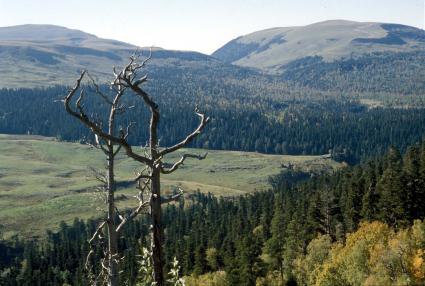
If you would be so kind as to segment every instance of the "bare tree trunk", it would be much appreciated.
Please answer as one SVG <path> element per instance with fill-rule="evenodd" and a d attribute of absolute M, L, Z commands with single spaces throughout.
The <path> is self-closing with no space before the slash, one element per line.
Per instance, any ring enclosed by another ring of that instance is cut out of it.
<path fill-rule="evenodd" d="M 109 265 L 108 282 L 108 286 L 117 286 L 119 285 L 118 268 L 118 260 L 117 262 L 118 257 L 118 253 L 117 234 L 113 226 L 108 225 L 108 234 L 109 238 L 108 242 L 109 260 Z"/>
<path fill-rule="evenodd" d="M 164 285 L 163 261 L 162 252 L 162 240 L 163 236 L 162 234 L 161 217 L 162 213 L 161 202 L 160 175 L 161 171 L 157 166 L 153 165 L 151 169 L 151 205 L 152 241 L 151 240 L 152 250 L 153 274 L 153 278 L 157 285 L 160 286 Z M 158 151 L 158 145 L 157 127 L 159 122 L 160 116 L 157 104 L 152 103 L 150 106 L 151 113 L 150 128 L 150 152 L 151 158 L 155 161 L 159 160 Z"/>
<path fill-rule="evenodd" d="M 157 169 L 153 171 L 151 182 L 152 200 L 151 204 L 152 240 L 151 242 L 152 246 L 152 251 L 153 273 L 153 277 L 158 286 L 164 285 L 164 281 L 162 249 L 163 234 L 162 233 L 163 230 L 161 226 L 161 217 L 162 213 L 161 206 L 160 181 L 160 171 Z"/>
<path fill-rule="evenodd" d="M 107 178 L 107 184 L 108 198 L 107 196 L 108 204 L 107 230 L 108 232 L 108 262 L 109 266 L 108 273 L 108 286 L 119 286 L 118 267 L 118 236 L 116 231 L 115 214 L 115 207 L 114 196 L 115 190 L 114 167 L 114 155 L 113 146 L 109 146 L 108 150 L 109 152 L 107 162 L 108 175 Z"/>
<path fill-rule="evenodd" d="M 119 262 L 118 241 L 119 235 L 124 226 L 150 206 L 152 242 L 151 240 L 153 271 L 153 280 L 157 286 L 165 285 L 164 268 L 162 253 L 163 231 L 161 223 L 161 204 L 170 202 L 179 198 L 183 192 L 166 198 L 161 198 L 160 174 L 170 174 L 178 169 L 187 158 L 205 159 L 206 155 L 185 154 L 169 168 L 165 167 L 162 161 L 166 155 L 174 152 L 184 147 L 191 142 L 199 135 L 209 121 L 209 117 L 200 112 L 196 105 L 195 113 L 200 119 L 199 125 L 180 142 L 172 146 L 160 149 L 157 131 L 160 115 L 159 108 L 155 101 L 139 86 L 147 81 L 147 76 L 138 77 L 137 72 L 144 67 L 146 62 L 150 59 L 151 55 L 139 65 L 136 61 L 137 57 L 131 57 L 129 63 L 119 72 L 114 68 L 114 74 L 115 78 L 111 84 L 111 89 L 116 92 L 113 100 L 103 93 L 93 79 L 86 71 L 82 72 L 75 85 L 64 99 L 66 111 L 86 125 L 95 136 L 96 142 L 95 147 L 102 150 L 107 157 L 107 176 L 100 175 L 102 183 L 106 184 L 108 213 L 106 220 L 101 223 L 89 241 L 91 246 L 97 238 L 103 238 L 102 233 L 107 226 L 108 246 L 105 252 L 105 258 L 101 262 L 102 269 L 107 272 L 107 281 L 109 286 L 117 286 L 119 282 L 118 260 Z M 116 136 L 114 131 L 115 115 L 126 109 L 125 104 L 121 104 L 120 99 L 128 88 L 142 98 L 145 104 L 150 108 L 151 116 L 149 133 L 150 137 L 149 148 L 150 154 L 142 155 L 133 151 L 132 147 L 127 140 L 130 131 L 131 123 L 125 128 L 121 128 Z M 144 175 L 145 168 L 135 179 L 138 184 L 139 193 L 136 197 L 139 202 L 138 206 L 133 209 L 130 214 L 124 217 L 117 210 L 114 199 L 116 187 L 114 176 L 114 158 L 122 147 L 127 156 L 145 165 L 150 172 Z M 111 106 L 108 123 L 108 132 L 102 129 L 103 124 L 85 112 L 82 102 L 85 95 L 84 88 L 81 88 L 80 94 L 75 103 L 75 108 L 71 108 L 71 103 L 85 75 L 89 77 L 94 87 L 95 93 Z M 144 194 L 150 185 L 150 201 L 145 201 Z M 94 252 L 92 248 L 86 259 L 86 268 L 88 268 L 89 259 Z M 120 222 L 115 221 L 118 215 Z M 114 146 L 118 146 L 115 151 Z"/>

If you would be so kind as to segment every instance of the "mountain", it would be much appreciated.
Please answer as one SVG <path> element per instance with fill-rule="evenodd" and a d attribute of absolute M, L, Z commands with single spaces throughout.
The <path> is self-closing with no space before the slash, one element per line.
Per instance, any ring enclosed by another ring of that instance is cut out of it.
<path fill-rule="evenodd" d="M 324 62 L 328 62 L 380 52 L 409 52 L 421 50 L 425 51 L 425 31 L 417 28 L 396 24 L 355 22 L 342 20 L 332 20 L 304 26 L 275 28 L 259 31 L 236 38 L 214 52 L 212 56 L 229 63 L 241 66 L 257 68 L 271 72 L 282 72 L 288 64 L 294 61 L 309 57 L 320 57 Z"/>
<path fill-rule="evenodd" d="M 153 55 L 146 69 L 151 79 L 160 81 L 162 85 L 187 87 L 190 94 L 217 93 L 234 100 L 234 94 L 241 98 L 251 97 L 257 99 L 264 95 L 279 98 L 283 94 L 288 95 L 301 88 L 303 97 L 306 98 L 306 90 L 316 92 L 327 92 L 350 95 L 362 94 L 375 100 L 378 96 L 368 94 L 390 93 L 394 95 L 406 94 L 425 95 L 425 32 L 421 29 L 395 24 L 373 23 L 362 23 L 339 20 L 333 20 L 301 27 L 275 28 L 253 33 L 233 40 L 209 56 L 198 52 L 165 50 L 160 48 L 153 48 Z M 82 69 L 88 69 L 102 84 L 111 80 L 112 66 L 122 66 L 128 62 L 128 58 L 137 50 L 142 51 L 142 58 L 148 56 L 148 48 L 139 48 L 134 45 L 114 40 L 100 38 L 82 31 L 51 25 L 23 25 L 0 28 L 0 88 L 36 87 L 73 84 Z"/>
<path fill-rule="evenodd" d="M 52 25 L 20 25 L 0 28 L 0 87 L 31 87 L 73 83 L 81 70 L 87 69 L 102 81 L 110 78 L 113 66 L 121 66 L 128 62 L 128 58 L 137 50 L 137 46 L 115 40 L 105 39 L 80 31 Z M 182 69 L 194 67 L 203 67 L 216 64 L 222 65 L 220 61 L 211 57 L 197 52 L 175 51 L 166 50 L 159 48 L 153 48 L 154 55 L 150 63 L 150 67 L 178 67 Z M 142 48 L 142 57 L 148 55 L 148 48 Z"/>
<path fill-rule="evenodd" d="M 300 27 L 274 28 L 256 32 L 234 39 L 213 53 L 213 57 L 238 66 L 254 68 L 263 72 L 276 75 L 282 79 L 310 89 L 343 93 L 382 93 L 423 95 L 425 91 L 425 31 L 417 28 L 398 24 L 378 23 L 367 23 L 339 20 L 332 20 Z"/>

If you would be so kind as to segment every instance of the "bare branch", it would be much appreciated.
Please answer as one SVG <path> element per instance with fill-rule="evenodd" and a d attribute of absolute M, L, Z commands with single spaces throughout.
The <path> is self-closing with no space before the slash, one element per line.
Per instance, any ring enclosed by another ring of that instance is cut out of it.
<path fill-rule="evenodd" d="M 95 179 L 99 181 L 105 185 L 107 184 L 107 176 L 103 173 L 99 171 L 92 167 L 89 167 L 89 169 L 92 173 L 95 178 Z"/>
<path fill-rule="evenodd" d="M 150 178 L 142 180 L 143 179 L 138 180 L 138 186 L 136 188 L 140 190 L 139 194 L 135 197 L 140 201 L 143 202 L 144 200 L 143 195 L 146 190 L 149 189 Z"/>
<path fill-rule="evenodd" d="M 95 141 L 93 143 L 88 140 L 84 140 L 84 143 L 89 146 L 96 149 L 103 151 L 104 154 L 107 155 L 109 154 L 109 150 L 107 150 L 103 144 L 103 143 L 100 142 L 99 135 L 98 137 L 95 133 L 94 135 L 95 137 Z"/>
<path fill-rule="evenodd" d="M 147 62 L 151 59 L 152 55 L 152 47 L 150 47 L 149 52 L 149 56 L 142 62 L 140 66 L 143 67 L 144 67 Z"/>
<path fill-rule="evenodd" d="M 205 114 L 201 113 L 198 108 L 198 107 L 195 108 L 195 112 L 200 118 L 200 122 L 197 128 L 182 141 L 171 147 L 166 148 L 159 152 L 158 156 L 163 156 L 167 154 L 175 151 L 185 146 L 189 143 L 196 137 L 199 135 L 209 121 L 209 117 L 205 117 Z"/>
<path fill-rule="evenodd" d="M 138 80 L 136 80 L 133 84 L 136 86 L 138 86 L 147 81 L 147 75 L 144 76 Z"/>
<path fill-rule="evenodd" d="M 146 175 L 142 173 L 141 173 L 133 180 L 136 181 L 140 181 L 142 179 L 152 179 L 152 176 L 150 175 Z"/>
<path fill-rule="evenodd" d="M 84 95 L 85 97 L 85 91 L 83 87 L 80 92 L 80 95 L 76 102 L 76 106 L 78 110 L 79 110 L 81 114 L 84 114 L 82 102 Z"/>
<path fill-rule="evenodd" d="M 142 90 L 139 86 L 134 83 L 132 83 L 130 79 L 125 77 L 123 79 L 133 91 L 143 99 L 146 104 L 150 107 L 152 111 L 154 110 L 156 111 L 158 107 L 158 106 L 149 96 L 146 92 Z"/>
<path fill-rule="evenodd" d="M 149 180 L 153 177 L 151 176 L 153 175 L 145 173 L 148 171 L 148 167 L 145 167 L 144 169 L 140 171 L 134 170 L 136 177 L 134 180 L 134 182 L 138 182 L 140 188 L 140 184 L 143 178 Z"/>
<path fill-rule="evenodd" d="M 109 150 L 107 150 L 101 142 L 101 138 L 96 134 L 94 134 L 95 138 L 96 145 L 106 154 L 110 153 L 109 152 Z"/>
<path fill-rule="evenodd" d="M 150 166 L 153 164 L 152 160 L 146 157 L 133 152 L 131 145 L 127 142 L 125 137 L 116 137 L 109 134 L 103 131 L 99 124 L 95 122 L 90 120 L 88 116 L 85 114 L 83 109 L 81 105 L 81 101 L 85 93 L 81 93 L 79 98 L 77 101 L 77 108 L 79 112 L 76 111 L 71 108 L 70 103 L 77 90 L 80 88 L 81 82 L 86 73 L 87 72 L 83 71 L 80 76 L 74 88 L 71 89 L 71 90 L 65 98 L 64 103 L 67 112 L 78 119 L 91 130 L 95 134 L 102 138 L 102 139 L 111 141 L 113 143 L 121 145 L 126 150 L 126 154 L 130 157 L 137 161 L 144 163 Z"/>
<path fill-rule="evenodd" d="M 150 205 L 150 201 L 144 201 L 144 194 L 145 190 L 149 188 L 149 185 L 150 179 L 146 179 L 146 180 L 139 179 L 138 181 L 138 185 L 137 189 L 139 189 L 140 190 L 138 195 L 134 197 L 138 199 L 139 203 L 138 207 L 133 210 L 130 214 L 130 215 L 124 218 L 120 217 L 122 221 L 121 222 L 118 226 L 115 232 L 119 232 L 124 226 L 126 224 L 133 219 L 138 215 L 147 207 Z"/>
<path fill-rule="evenodd" d="M 173 201 L 177 201 L 184 193 L 183 189 L 179 188 L 178 187 L 179 191 L 178 193 L 168 197 L 167 198 L 161 197 L 161 204 L 164 204 L 169 203 Z"/>
<path fill-rule="evenodd" d="M 194 158 L 200 160 L 201 160 L 205 159 L 208 153 L 207 152 L 203 155 L 189 154 L 184 154 L 179 161 L 175 162 L 171 168 L 167 169 L 163 168 L 162 166 L 160 167 L 161 173 L 165 174 L 169 174 L 173 172 L 178 169 L 181 165 L 183 165 L 186 158 Z"/>
<path fill-rule="evenodd" d="M 141 213 L 143 209 L 149 206 L 150 202 L 148 201 L 146 202 L 138 204 L 140 205 L 132 211 L 129 216 L 125 217 L 123 221 L 120 223 L 116 229 L 117 234 L 119 232 L 120 232 L 123 227 L 130 221 L 136 217 Z"/>
<path fill-rule="evenodd" d="M 105 262 L 105 258 L 103 258 L 101 262 L 101 265 L 104 271 L 109 275 L 110 275 L 110 270 L 105 264 L 106 260 Z"/>
<path fill-rule="evenodd" d="M 91 249 L 88 254 L 86 258 L 85 267 L 85 269 L 89 270 L 90 268 L 89 266 L 89 262 L 91 257 L 94 253 L 95 252 Z"/>
<path fill-rule="evenodd" d="M 113 104 L 111 100 L 102 92 L 101 91 L 99 86 L 94 79 L 89 73 L 90 72 L 86 72 L 92 84 L 95 88 L 95 93 L 102 97 L 107 103 L 111 105 Z"/>
<path fill-rule="evenodd" d="M 104 227 L 105 227 L 106 223 L 106 221 L 105 221 L 100 224 L 91 238 L 88 242 L 91 248 L 93 245 L 94 240 L 99 236 L 100 237 L 101 232 Z M 89 269 L 89 262 L 91 257 L 94 253 L 94 250 L 92 249 L 90 249 L 90 251 L 87 256 L 86 258 L 85 267 L 88 271 Z"/>
<path fill-rule="evenodd" d="M 149 50 L 149 54 L 147 58 L 143 61 L 142 62 L 141 64 L 137 64 L 137 63 L 131 65 L 131 75 L 134 75 L 135 77 L 137 70 L 138 70 L 144 67 L 149 60 L 151 59 L 152 55 L 152 46 Z M 137 60 L 139 57 L 141 53 L 139 55 L 137 52 L 131 57 L 129 58 L 133 60 L 133 62 Z M 139 84 L 133 83 L 137 85 L 141 84 L 140 82 Z M 143 83 L 146 80 L 142 80 Z M 134 80 L 134 77 L 133 78 Z"/>
<path fill-rule="evenodd" d="M 124 218 L 121 214 L 119 210 L 115 205 L 114 208 L 115 206 L 115 211 L 121 221 L 125 220 L 124 219 Z"/>
<path fill-rule="evenodd" d="M 126 131 L 120 130 L 120 135 L 123 140 L 127 140 L 128 137 L 130 133 L 130 129 L 133 124 L 134 126 L 134 122 L 130 122 L 126 128 Z M 114 157 L 119 153 L 122 148 L 122 145 L 119 145 L 113 154 Z"/>
<path fill-rule="evenodd" d="M 115 157 L 120 151 L 122 149 L 122 145 L 119 145 L 113 154 L 113 157 Z"/>
<path fill-rule="evenodd" d="M 147 105 L 156 110 L 158 107 L 156 103 L 151 100 L 147 93 L 142 90 L 142 89 L 138 86 L 147 81 L 147 74 L 134 82 L 134 78 L 138 70 L 144 67 L 147 62 L 151 59 L 152 53 L 152 49 L 150 49 L 150 53 L 148 57 L 140 64 L 134 63 L 138 57 L 137 55 L 130 56 L 130 61 L 123 69 L 118 75 L 114 69 L 115 78 L 116 77 L 112 84 L 116 86 L 124 85 L 126 87 L 130 87 L 137 95 L 141 96 Z"/>
<path fill-rule="evenodd" d="M 106 221 L 105 221 L 101 223 L 98 227 L 90 240 L 88 241 L 91 246 L 93 242 L 95 240 L 97 236 L 99 236 L 102 230 L 105 226 L 106 225 Z"/>

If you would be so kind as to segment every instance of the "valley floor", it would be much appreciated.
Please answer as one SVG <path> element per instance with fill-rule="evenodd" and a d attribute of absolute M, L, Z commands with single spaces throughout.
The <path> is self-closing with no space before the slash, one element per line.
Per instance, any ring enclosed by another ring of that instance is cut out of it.
<path fill-rule="evenodd" d="M 101 193 L 96 192 L 96 186 L 100 184 L 95 180 L 91 169 L 103 170 L 104 162 L 101 152 L 86 145 L 76 143 L 58 142 L 52 138 L 36 136 L 8 135 L 0 135 L 0 220 L 5 228 L 5 237 L 15 234 L 23 234 L 27 236 L 43 235 L 46 229 L 56 229 L 62 220 L 69 222 L 76 217 L 84 219 L 101 215 L 103 205 Z M 234 196 L 268 188 L 268 177 L 277 174 L 290 165 L 299 170 L 311 172 L 332 171 L 342 165 L 323 156 L 303 156 L 269 155 L 248 152 L 208 150 L 208 156 L 204 161 L 190 160 L 175 173 L 162 177 L 162 185 L 165 192 L 179 185 L 188 194 L 195 191 L 210 192 L 218 196 Z M 120 207 L 125 208 L 137 203 L 132 199 L 134 188 L 124 183 L 132 179 L 135 170 L 141 168 L 123 155 L 117 161 L 117 180 L 122 183 L 117 195 Z M 168 162 L 173 162 L 179 159 L 178 153 L 164 159 Z M 202 154 L 206 150 L 190 149 L 192 153 Z"/>

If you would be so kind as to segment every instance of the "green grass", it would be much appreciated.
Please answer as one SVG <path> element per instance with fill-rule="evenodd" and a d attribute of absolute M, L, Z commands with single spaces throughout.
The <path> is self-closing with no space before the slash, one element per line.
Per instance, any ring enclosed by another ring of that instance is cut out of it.
<path fill-rule="evenodd" d="M 101 170 L 105 167 L 103 153 L 88 146 L 74 143 L 57 142 L 50 138 L 31 136 L 0 135 L 0 224 L 5 225 L 6 237 L 15 234 L 34 236 L 43 234 L 46 229 L 56 229 L 60 220 L 71 221 L 76 217 L 87 218 L 100 216 L 104 207 L 100 195 L 96 193 L 95 188 L 98 184 L 89 169 L 93 168 Z M 218 151 L 210 150 L 205 160 L 187 159 L 185 164 L 172 175 L 162 175 L 162 187 L 164 192 L 175 186 L 181 186 L 188 194 L 195 191 L 210 192 L 219 196 L 232 196 L 269 188 L 267 181 L 268 176 L 280 173 L 283 164 L 291 163 L 297 168 L 308 171 L 330 170 L 340 167 L 338 163 L 320 156 L 293 156 L 265 155 L 256 153 L 229 151 Z M 117 181 L 130 180 L 134 175 L 134 171 L 143 167 L 121 154 L 116 163 Z M 119 203 L 120 207 L 125 208 L 133 206 L 137 203 L 130 198 L 135 192 L 133 188 L 118 190 L 119 194 L 126 195 Z M 165 162 L 173 162 L 179 159 L 180 154 L 176 153 L 165 158 Z M 182 151 L 201 154 L 206 150 L 187 149 Z"/>

